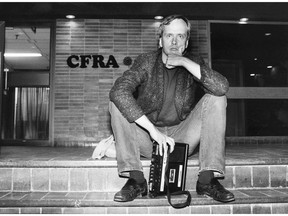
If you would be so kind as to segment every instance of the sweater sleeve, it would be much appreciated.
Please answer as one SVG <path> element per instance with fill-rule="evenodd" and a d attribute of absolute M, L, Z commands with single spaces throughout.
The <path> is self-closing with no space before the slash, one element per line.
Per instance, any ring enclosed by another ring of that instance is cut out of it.
<path fill-rule="evenodd" d="M 200 80 L 196 78 L 195 79 L 201 83 L 203 87 L 205 92 L 208 93 L 218 96 L 222 96 L 226 94 L 228 92 L 229 88 L 229 83 L 227 79 L 223 75 L 216 71 L 210 68 L 208 64 L 200 57 L 197 57 L 194 61 L 200 65 L 201 76 Z"/>
<path fill-rule="evenodd" d="M 144 53 L 135 59 L 134 63 L 131 68 L 123 73 L 123 75 L 118 78 L 115 82 L 109 94 L 110 99 L 116 106 L 122 114 L 129 122 L 133 122 L 144 114 L 142 110 L 138 104 L 137 106 L 136 100 L 133 95 L 139 85 L 145 81 L 146 74 L 145 65 L 148 61 Z"/>

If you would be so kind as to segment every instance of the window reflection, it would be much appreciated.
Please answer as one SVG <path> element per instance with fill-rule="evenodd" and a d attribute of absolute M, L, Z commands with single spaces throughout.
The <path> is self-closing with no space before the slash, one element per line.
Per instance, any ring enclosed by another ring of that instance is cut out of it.
<path fill-rule="evenodd" d="M 49 140 L 49 95 L 50 63 L 50 27 L 30 26 L 25 26 L 15 27 L 6 27 L 5 32 L 4 74 L 4 93 L 1 106 L 2 106 L 1 138 L 6 141 L 35 140 Z"/>
<path fill-rule="evenodd" d="M 5 68 L 8 68 L 10 72 L 17 70 L 49 70 L 50 40 L 50 28 L 42 27 L 30 26 L 32 27 L 6 27 L 5 34 Z"/>
<path fill-rule="evenodd" d="M 33 88 L 18 87 L 14 88 L 10 88 L 6 97 L 6 106 L 3 108 L 6 114 L 3 118 L 3 122 L 5 126 L 2 129 L 2 138 L 8 139 L 33 140 L 44 140 L 48 139 L 49 125 L 49 88 Z"/>
<path fill-rule="evenodd" d="M 288 25 L 282 24 L 247 24 L 243 25 L 239 24 L 223 23 L 211 23 L 211 45 L 212 67 L 227 77 L 231 87 L 244 87 L 239 89 L 249 97 L 249 92 L 245 87 L 251 87 L 250 91 L 253 91 L 253 87 L 265 87 L 270 91 L 274 91 L 272 87 L 288 87 Z M 259 99 L 253 99 L 255 95 L 250 99 L 246 99 L 228 98 L 227 115 L 227 125 L 226 136 L 288 136 L 288 99 L 268 99 L 258 90 L 259 94 L 255 97 Z M 288 98 L 278 90 L 276 94 L 284 98 Z"/>
<path fill-rule="evenodd" d="M 228 99 L 227 114 L 227 124 L 226 135 L 230 137 L 233 136 L 287 136 L 288 126 L 288 100 L 252 99 L 254 100 L 246 99 L 248 100 L 236 99 Z M 234 114 L 237 113 L 237 115 Z"/>
<path fill-rule="evenodd" d="M 288 87 L 288 25 L 256 24 L 247 24 L 243 25 L 239 24 L 211 23 L 211 43 L 212 65 L 214 69 L 224 74 L 228 79 L 231 86 L 262 87 Z"/>

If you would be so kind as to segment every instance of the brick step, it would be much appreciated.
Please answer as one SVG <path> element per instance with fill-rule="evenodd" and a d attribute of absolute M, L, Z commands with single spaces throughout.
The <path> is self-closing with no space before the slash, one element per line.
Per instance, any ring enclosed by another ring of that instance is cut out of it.
<path fill-rule="evenodd" d="M 106 168 L 101 167 L 89 168 L 57 168 L 0 168 L 0 191 L 30 191 L 34 192 L 41 191 L 69 191 L 73 192 L 82 191 L 86 192 L 93 191 L 117 191 L 125 184 L 126 180 L 118 177 L 116 167 Z M 255 188 L 279 188 L 287 186 L 286 176 L 287 172 L 287 165 L 254 165 L 252 166 L 227 166 L 226 178 L 221 182 L 227 189 Z M 191 190 L 195 190 L 197 178 L 198 167 L 189 166 L 186 181 L 186 189 Z M 148 179 L 149 167 L 144 167 L 145 178 Z"/>
<path fill-rule="evenodd" d="M 0 192 L 0 214 L 7 213 L 27 213 L 31 214 L 46 213 L 52 214 L 71 213 L 86 214 L 90 213 L 109 214 L 113 213 L 128 214 L 134 213 L 155 214 L 162 213 L 166 214 L 187 213 L 198 214 L 202 213 L 207 214 L 234 214 L 238 213 L 245 214 L 257 213 L 264 214 L 279 214 L 288 212 L 288 189 L 244 189 L 240 190 L 233 190 L 236 199 L 234 202 L 226 203 L 217 202 L 210 198 L 198 195 L 195 191 L 191 191 L 192 199 L 191 205 L 183 209 L 174 209 L 169 205 L 165 196 L 154 198 L 150 198 L 149 196 L 138 198 L 131 202 L 121 203 L 113 201 L 114 193 L 108 192 Z M 183 198 L 174 198 L 173 202 L 179 201 Z"/>
<path fill-rule="evenodd" d="M 111 160 L 82 162 L 76 161 L 64 161 L 50 164 L 45 162 L 45 166 L 41 165 L 41 162 L 32 162 L 34 163 L 25 167 L 25 163 L 19 162 L 19 166 L 14 164 L 14 166 L 0 166 L 0 191 L 9 191 L 54 192 L 60 191 L 67 192 L 90 192 L 97 191 L 102 192 L 117 191 L 125 184 L 126 179 L 118 177 L 117 172 L 116 162 Z M 254 164 L 232 165 L 226 165 L 226 178 L 220 182 L 228 189 L 271 188 L 281 188 L 287 186 L 287 165 Z M 186 181 L 186 190 L 195 190 L 196 180 L 197 182 L 198 167 L 193 160 L 189 160 Z M 148 180 L 150 161 L 143 161 L 144 171 L 144 175 Z"/>
<path fill-rule="evenodd" d="M 113 192 L 117 191 L 125 184 L 126 180 L 118 177 L 116 159 L 106 158 L 99 160 L 92 160 L 91 156 L 94 148 L 60 148 L 30 147 L 2 147 L 0 161 L 0 191 L 27 192 Z M 285 188 L 287 185 L 288 167 L 288 152 L 286 145 L 277 143 L 269 145 L 262 144 L 258 145 L 243 144 L 239 145 L 228 145 L 226 152 L 226 178 L 221 182 L 226 188 L 234 190 L 243 189 Z M 198 153 L 189 158 L 186 182 L 186 190 L 195 191 L 199 164 L 198 157 Z M 150 161 L 144 159 L 142 162 L 144 170 L 144 175 L 148 180 Z"/>

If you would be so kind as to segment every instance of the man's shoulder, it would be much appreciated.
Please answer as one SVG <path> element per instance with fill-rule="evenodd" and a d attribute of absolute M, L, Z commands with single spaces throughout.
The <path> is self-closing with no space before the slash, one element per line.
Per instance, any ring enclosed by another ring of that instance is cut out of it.
<path fill-rule="evenodd" d="M 152 67 L 155 63 L 157 59 L 159 54 L 159 50 L 155 50 L 157 51 L 153 51 L 145 53 L 138 55 L 134 62 L 134 68 L 140 67 L 144 68 L 148 69 L 146 68 Z"/>
<path fill-rule="evenodd" d="M 160 52 L 159 50 L 154 50 L 156 51 L 152 51 L 140 54 L 137 58 L 140 59 L 154 59 L 158 56 Z"/>

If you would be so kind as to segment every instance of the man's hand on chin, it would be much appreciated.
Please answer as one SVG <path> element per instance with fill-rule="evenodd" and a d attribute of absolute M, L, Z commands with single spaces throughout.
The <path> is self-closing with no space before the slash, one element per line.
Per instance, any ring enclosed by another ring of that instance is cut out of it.
<path fill-rule="evenodd" d="M 166 59 L 165 66 L 166 68 L 170 69 L 174 68 L 178 66 L 183 66 L 183 62 L 184 58 L 182 55 L 176 54 L 169 54 Z"/>

